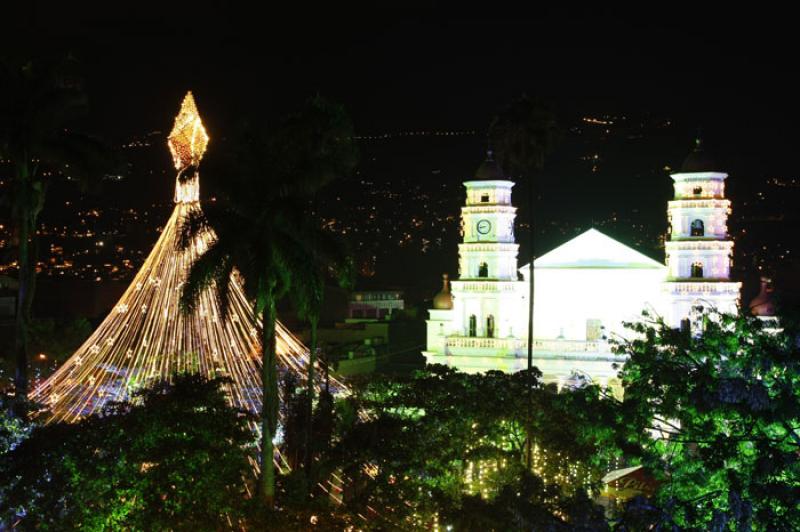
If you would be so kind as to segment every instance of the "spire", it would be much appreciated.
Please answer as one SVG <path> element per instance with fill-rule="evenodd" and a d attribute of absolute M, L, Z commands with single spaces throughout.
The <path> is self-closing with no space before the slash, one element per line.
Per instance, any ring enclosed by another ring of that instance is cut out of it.
<path fill-rule="evenodd" d="M 192 93 L 188 91 L 183 101 L 179 112 L 175 119 L 174 127 L 168 138 L 168 145 L 173 157 L 175 168 L 180 171 L 190 166 L 197 166 L 205 153 L 209 139 L 198 112 Z"/>
<path fill-rule="evenodd" d="M 684 173 L 719 172 L 719 168 L 713 158 L 708 154 L 704 148 L 700 129 L 698 127 L 697 135 L 694 140 L 692 149 L 681 165 L 680 172 Z"/>
<path fill-rule="evenodd" d="M 476 180 L 505 180 L 506 178 L 501 167 L 499 165 L 494 159 L 494 153 L 490 146 L 486 153 L 486 158 L 476 172 L 475 177 Z"/>
<path fill-rule="evenodd" d="M 199 201 L 199 179 L 197 168 L 206 150 L 209 139 L 201 120 L 192 93 L 188 91 L 183 101 L 172 130 L 168 138 L 168 144 L 175 167 L 178 172 L 174 202 L 179 203 L 191 203 Z"/>

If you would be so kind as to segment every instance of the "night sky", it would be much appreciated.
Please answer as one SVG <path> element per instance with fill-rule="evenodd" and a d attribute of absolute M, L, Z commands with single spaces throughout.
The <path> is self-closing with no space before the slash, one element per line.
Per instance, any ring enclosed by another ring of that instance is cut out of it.
<path fill-rule="evenodd" d="M 127 135 L 161 127 L 186 89 L 194 89 L 213 132 L 254 107 L 279 111 L 317 91 L 347 104 L 361 133 L 407 128 L 446 127 L 451 128 L 484 127 L 493 112 L 523 91 L 553 99 L 564 113 L 591 108 L 595 113 L 643 111 L 685 117 L 702 126 L 710 138 L 724 135 L 754 148 L 763 136 L 784 138 L 797 115 L 794 46 L 786 17 L 727 9 L 705 12 L 671 4 L 636 12 L 628 9 L 571 11 L 545 9 L 536 17 L 517 16 L 498 5 L 463 11 L 433 3 L 435 7 L 392 11 L 252 10 L 225 2 L 192 4 L 137 2 L 95 4 L 95 8 L 60 2 L 31 2 L 19 8 L 18 16 L 7 17 L 2 38 L 16 50 L 33 47 L 39 52 L 73 51 L 84 64 L 93 107 L 92 125 L 105 134 Z"/>
<path fill-rule="evenodd" d="M 123 5 L 34 2 L 12 9 L 0 36 L 5 52 L 32 55 L 72 52 L 81 62 L 92 111 L 83 127 L 116 143 L 152 130 L 167 130 L 185 90 L 193 90 L 213 143 L 244 117 L 282 115 L 316 92 L 346 104 L 360 136 L 407 130 L 478 130 L 478 136 L 467 143 L 421 155 L 420 180 L 436 179 L 429 167 L 449 168 L 452 182 L 464 180 L 481 160 L 482 136 L 493 113 L 523 92 L 552 100 L 565 127 L 588 115 L 631 115 L 641 119 L 670 120 L 674 126 L 646 149 L 663 151 L 664 164 L 679 165 L 699 127 L 709 148 L 745 197 L 767 177 L 796 178 L 796 129 L 800 116 L 792 17 L 778 12 L 690 7 L 669 3 L 637 10 L 602 8 L 569 11 L 541 6 L 536 16 L 515 14 L 497 2 L 471 8 L 439 2 L 397 3 L 405 10 L 367 10 L 295 8 L 250 9 L 250 3 L 216 2 L 202 4 L 128 2 Z M 562 168 L 545 174 L 543 218 L 574 219 L 585 225 L 621 205 L 641 205 L 662 225 L 670 183 L 665 173 L 656 179 L 634 166 L 635 148 L 619 146 L 616 158 L 624 161 L 600 176 L 567 175 Z M 414 159 L 414 147 L 404 146 L 403 160 Z M 431 161 L 431 153 L 446 153 L 447 161 Z M 554 162 L 573 156 L 555 153 Z M 447 252 L 454 262 L 455 248 Z"/>

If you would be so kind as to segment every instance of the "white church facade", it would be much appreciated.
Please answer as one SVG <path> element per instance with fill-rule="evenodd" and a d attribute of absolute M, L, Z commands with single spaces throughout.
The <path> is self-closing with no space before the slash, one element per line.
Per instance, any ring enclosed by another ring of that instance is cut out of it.
<path fill-rule="evenodd" d="M 663 317 L 673 328 L 687 324 L 699 307 L 727 312 L 737 312 L 741 285 L 730 280 L 733 243 L 726 232 L 730 203 L 725 197 L 726 174 L 715 169 L 698 144 L 677 173 L 672 174 L 675 195 L 668 205 L 669 232 L 665 252 L 665 263 L 660 263 L 592 228 L 534 260 L 534 365 L 542 371 L 544 381 L 564 384 L 579 375 L 604 385 L 614 384 L 618 370 L 614 365 L 625 360 L 612 352 L 609 339 L 631 336 L 622 323 L 639 319 L 643 309 Z M 511 201 L 513 182 L 505 178 L 490 153 L 473 180 L 465 182 L 466 203 L 461 212 L 463 242 L 459 244 L 459 277 L 451 282 L 445 275 L 442 290 L 436 295 L 427 322 L 426 362 L 446 364 L 471 373 L 490 370 L 517 371 L 527 367 L 528 323 L 530 265 L 518 266 L 518 245 L 513 234 L 516 210 Z"/>

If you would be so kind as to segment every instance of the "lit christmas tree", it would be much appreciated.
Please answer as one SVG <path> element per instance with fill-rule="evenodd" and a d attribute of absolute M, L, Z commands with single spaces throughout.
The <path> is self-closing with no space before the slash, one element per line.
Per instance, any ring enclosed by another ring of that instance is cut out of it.
<path fill-rule="evenodd" d="M 232 404 L 255 414 L 260 414 L 262 402 L 260 339 L 260 321 L 254 316 L 251 304 L 245 296 L 237 272 L 233 273 L 228 317 L 223 320 L 213 286 L 202 294 L 192 314 L 182 313 L 179 303 L 182 285 L 194 260 L 205 251 L 214 237 L 213 232 L 204 232 L 190 249 L 180 252 L 177 244 L 181 221 L 191 210 L 200 209 L 198 166 L 205 152 L 209 139 L 198 113 L 192 94 L 187 93 L 167 141 L 178 172 L 175 193 L 175 207 L 151 253 L 113 310 L 83 345 L 57 371 L 30 394 L 30 400 L 43 405 L 39 413 L 47 422 L 60 421 L 72 422 L 99 411 L 109 402 L 128 399 L 135 390 L 157 380 L 168 379 L 177 372 L 197 373 L 207 377 L 226 376 L 234 381 L 228 390 Z M 279 322 L 276 329 L 279 361 L 285 369 L 304 374 L 308 363 L 308 350 Z M 333 381 L 334 386 L 343 389 L 340 383 Z"/>

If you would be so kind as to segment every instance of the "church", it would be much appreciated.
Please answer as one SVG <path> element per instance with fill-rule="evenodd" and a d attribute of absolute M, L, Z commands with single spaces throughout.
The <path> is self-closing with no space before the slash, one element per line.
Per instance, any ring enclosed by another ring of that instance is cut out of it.
<path fill-rule="evenodd" d="M 727 313 L 738 311 L 741 283 L 730 280 L 733 243 L 728 234 L 727 219 L 732 209 L 725 195 L 726 172 L 720 171 L 698 143 L 677 172 L 670 175 L 674 183 L 674 198 L 666 205 L 669 224 L 663 264 L 592 228 L 534 260 L 532 275 L 530 263 L 519 267 L 514 225 L 516 210 L 511 200 L 513 185 L 489 152 L 473 179 L 465 182 L 466 201 L 461 210 L 462 241 L 459 245 L 459 279 L 444 277 L 441 291 L 435 296 L 427 324 L 427 346 L 423 353 L 428 363 L 445 364 L 470 373 L 490 370 L 517 371 L 527 367 L 529 283 L 534 276 L 533 364 L 542 371 L 544 381 L 565 385 L 575 379 L 589 379 L 599 384 L 616 386 L 616 364 L 625 360 L 613 352 L 609 340 L 629 337 L 631 333 L 622 323 L 639 319 L 643 310 L 662 317 L 672 327 L 686 326 L 701 307 Z"/>

